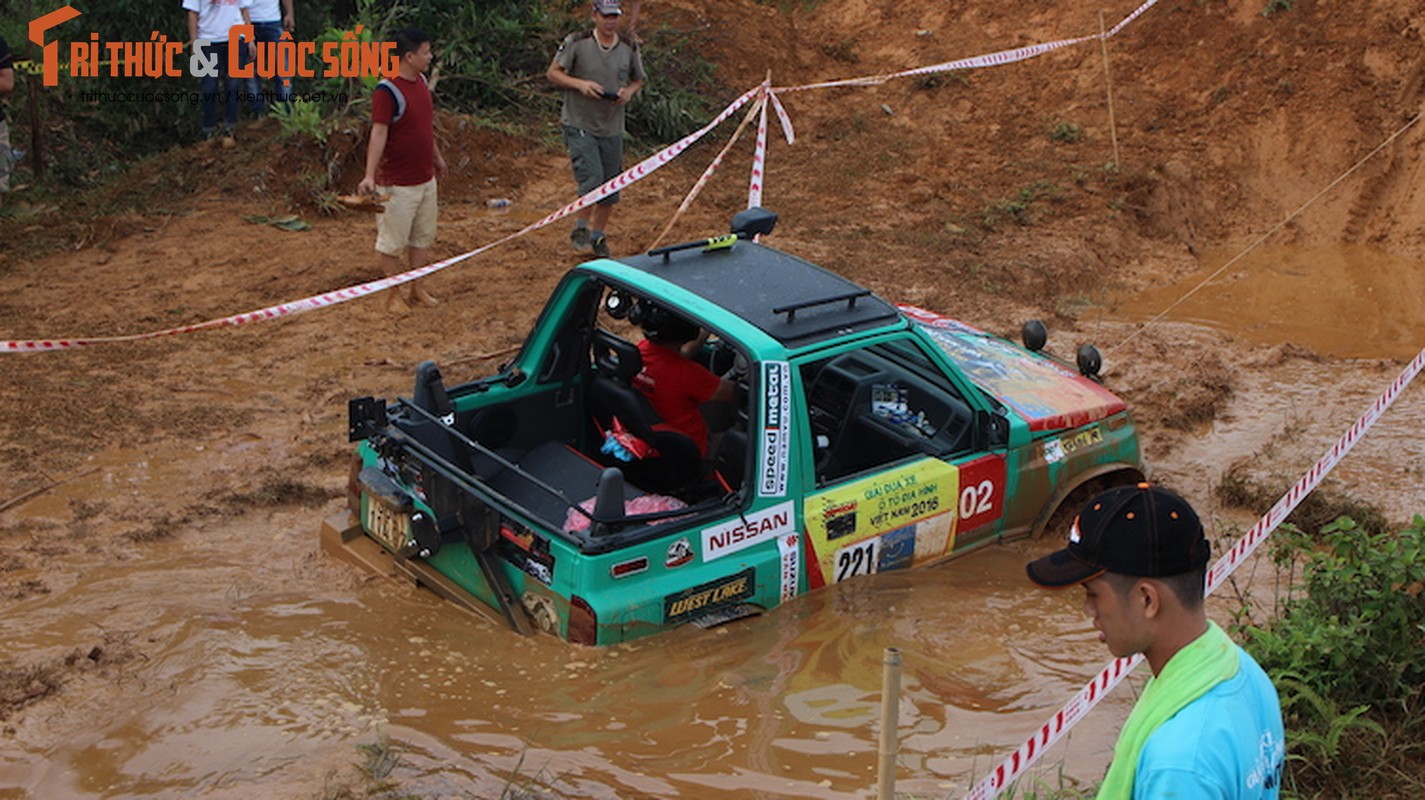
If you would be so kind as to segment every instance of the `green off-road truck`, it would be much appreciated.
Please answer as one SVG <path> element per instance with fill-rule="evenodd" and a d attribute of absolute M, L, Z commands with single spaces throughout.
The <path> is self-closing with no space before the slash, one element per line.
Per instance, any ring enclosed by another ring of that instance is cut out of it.
<path fill-rule="evenodd" d="M 1076 489 L 1143 479 L 1136 430 L 1123 402 L 1096 381 L 1097 352 L 1080 347 L 1077 371 L 1043 354 L 1043 326 L 1027 323 L 1024 347 L 928 311 L 890 303 L 841 276 L 753 240 L 775 224 L 775 215 L 754 208 L 736 215 L 732 234 L 627 258 L 593 260 L 570 271 L 558 285 L 517 355 L 493 376 L 446 387 L 434 362 L 420 365 L 412 396 L 390 402 L 366 397 L 350 401 L 350 438 L 358 443 L 349 477 L 350 516 L 324 525 L 323 545 L 377 570 L 404 574 L 469 608 L 492 614 L 523 633 L 541 630 L 584 645 L 608 645 L 690 623 L 710 625 L 771 608 L 832 582 L 937 562 L 1000 539 L 1038 533 Z M 637 385 L 639 322 L 655 314 L 675 314 L 708 332 L 697 359 L 737 382 L 734 402 L 708 418 L 712 433 L 707 455 L 661 423 Z"/>

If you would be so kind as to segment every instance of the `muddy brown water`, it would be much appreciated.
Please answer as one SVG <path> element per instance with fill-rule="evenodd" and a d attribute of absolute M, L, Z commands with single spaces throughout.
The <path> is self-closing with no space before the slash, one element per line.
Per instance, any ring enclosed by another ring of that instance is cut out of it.
<path fill-rule="evenodd" d="M 920 797 L 958 797 L 1068 699 L 1108 660 L 1080 610 L 1080 593 L 1033 591 L 1023 579 L 1022 563 L 1051 546 L 1044 541 L 992 546 L 939 567 L 857 580 L 814 593 L 767 614 L 708 632 L 692 628 L 606 649 L 577 648 L 548 637 L 523 638 L 396 580 L 368 579 L 317 551 L 319 520 L 341 509 L 334 505 L 199 523 L 170 540 L 131 546 L 119 556 L 79 552 L 45 574 L 50 591 L 9 603 L 0 624 L 0 642 L 22 661 L 60 654 L 107 631 L 134 631 L 136 658 L 113 673 L 72 679 L 58 695 L 23 711 L 0 741 L 0 798 L 99 797 L 322 797 L 334 784 L 355 778 L 360 747 L 387 736 L 403 753 L 392 777 L 411 794 L 498 796 L 511 772 L 549 784 L 560 797 L 871 797 L 874 793 L 882 650 L 895 645 L 904 659 L 898 790 Z M 1352 254 L 1326 253 L 1309 264 L 1269 253 L 1260 267 L 1245 263 L 1217 290 L 1206 289 L 1177 316 L 1256 341 L 1292 341 L 1335 356 L 1409 357 L 1423 341 L 1419 312 L 1403 295 L 1420 296 L 1420 265 L 1397 259 L 1382 275 L 1380 254 L 1359 270 Z M 1160 474 L 1190 486 L 1195 499 L 1208 497 L 1204 476 L 1295 431 L 1304 469 L 1395 375 L 1396 367 L 1344 370 L 1341 362 L 1295 362 L 1243 376 L 1239 394 L 1251 398 L 1170 453 Z M 111 451 L 95 457 L 96 471 L 8 513 L 64 525 L 77 501 L 115 495 L 168 497 L 183 491 L 187 471 L 212 467 L 215 453 L 181 449 L 158 452 Z M 1425 400 L 1416 386 L 1339 469 L 1347 481 L 1396 500 L 1402 515 L 1425 508 L 1418 477 L 1399 465 L 1425 463 Z M 1088 781 L 1100 775 L 1142 674 L 1117 691 L 1042 761 L 1041 780 L 1055 786 L 1059 772 Z M 1122 302 L 1114 314 L 1124 323 L 1149 318 L 1201 277 Z M 1213 515 L 1212 527 L 1250 524 Z"/>
<path fill-rule="evenodd" d="M 1201 260 L 1204 268 L 1175 282 L 1117 301 L 1117 316 L 1136 321 L 1150 319 L 1171 306 L 1168 319 L 1197 323 L 1262 344 L 1291 342 L 1323 355 L 1345 358 L 1413 358 L 1425 343 L 1425 261 L 1401 256 L 1381 248 L 1361 245 L 1305 249 L 1286 246 L 1267 246 L 1254 249 L 1219 273 L 1238 253 L 1207 252 Z"/>
<path fill-rule="evenodd" d="M 874 785 L 882 651 L 893 644 L 904 652 L 904 690 L 900 707 L 902 789 L 933 797 L 954 794 L 1011 748 L 1101 665 L 1105 657 L 1071 595 L 1026 591 L 1021 568 L 1033 545 L 997 546 L 934 568 L 854 582 L 812 594 L 766 615 L 707 632 L 693 628 L 606 649 L 573 647 L 546 636 L 525 639 L 397 580 L 364 579 L 315 550 L 316 514 L 294 511 L 196 527 L 171 540 L 137 546 L 125 557 L 71 556 L 47 593 L 16 601 L 0 621 L 0 636 L 13 653 L 58 653 L 105 630 L 142 631 L 134 646 L 142 655 L 113 678 L 71 681 L 59 696 L 26 711 L 0 751 L 0 797 L 132 797 L 319 796 L 331 770 L 350 778 L 358 747 L 388 736 L 405 751 L 394 776 L 406 792 L 497 796 L 511 770 L 552 783 L 562 795 L 588 797 L 709 797 L 732 791 L 749 796 L 864 797 Z M 102 474 L 74 482 L 25 507 L 29 516 L 60 519 L 68 501 L 101 490 L 179 491 L 184 464 L 180 454 L 107 453 Z M 1119 715 L 1112 711 L 1084 726 L 1070 752 L 1101 770 Z"/>

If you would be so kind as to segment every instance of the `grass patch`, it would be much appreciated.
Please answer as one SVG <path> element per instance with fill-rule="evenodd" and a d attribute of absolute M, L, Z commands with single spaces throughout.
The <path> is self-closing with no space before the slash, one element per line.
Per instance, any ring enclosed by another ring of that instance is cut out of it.
<path fill-rule="evenodd" d="M 995 230 L 1002 221 L 1011 221 L 1020 226 L 1030 226 L 1045 214 L 1041 206 L 1036 205 L 1040 200 L 1056 198 L 1060 193 L 1060 188 L 1050 181 L 1041 179 L 1021 188 L 1014 196 L 1000 199 L 984 207 L 980 214 L 981 226 L 988 230 Z"/>
<path fill-rule="evenodd" d="M 1083 137 L 1083 132 L 1082 127 L 1074 123 L 1061 121 L 1054 124 L 1051 129 L 1049 135 L 1050 140 L 1057 143 L 1078 143 Z"/>
<path fill-rule="evenodd" d="M 0 721 L 6 721 L 23 708 L 61 692 L 66 682 L 77 672 L 122 665 L 143 656 L 132 647 L 129 633 L 105 632 L 99 643 L 87 647 L 76 648 L 63 656 L 27 665 L 20 665 L 11 660 L 0 660 Z"/>
<path fill-rule="evenodd" d="M 820 45 L 822 53 L 833 61 L 850 64 L 859 63 L 859 57 L 855 51 L 855 40 L 849 38 Z"/>

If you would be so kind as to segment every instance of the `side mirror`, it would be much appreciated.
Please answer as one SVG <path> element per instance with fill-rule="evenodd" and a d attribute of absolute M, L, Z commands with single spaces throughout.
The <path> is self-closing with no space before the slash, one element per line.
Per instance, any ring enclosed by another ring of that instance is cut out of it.
<path fill-rule="evenodd" d="M 1081 374 L 1091 379 L 1097 380 L 1102 366 L 1102 356 L 1096 347 L 1091 344 L 1084 344 L 1078 349 L 1076 359 L 1077 366 Z"/>
<path fill-rule="evenodd" d="M 1026 348 L 1034 353 L 1042 350 L 1047 342 L 1047 329 L 1042 321 L 1036 319 L 1027 321 L 1023 324 L 1021 334 L 1022 340 Z"/>
<path fill-rule="evenodd" d="M 986 411 L 975 411 L 972 427 L 972 446 L 974 450 L 979 451 L 987 450 L 992 447 L 1007 444 L 1009 435 L 1009 423 L 1007 419 L 999 415 Z"/>

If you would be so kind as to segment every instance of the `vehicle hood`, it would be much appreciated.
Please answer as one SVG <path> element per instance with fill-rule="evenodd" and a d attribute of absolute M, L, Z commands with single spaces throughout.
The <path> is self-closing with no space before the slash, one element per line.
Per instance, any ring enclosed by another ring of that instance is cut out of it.
<path fill-rule="evenodd" d="M 1075 427 L 1103 419 L 1126 409 L 1124 401 L 1102 386 L 1046 357 L 1033 354 L 1005 340 L 958 321 L 912 306 L 900 305 L 898 309 L 926 333 L 940 348 L 977 386 L 1009 407 L 1027 422 L 1031 431 L 1044 431 Z"/>

